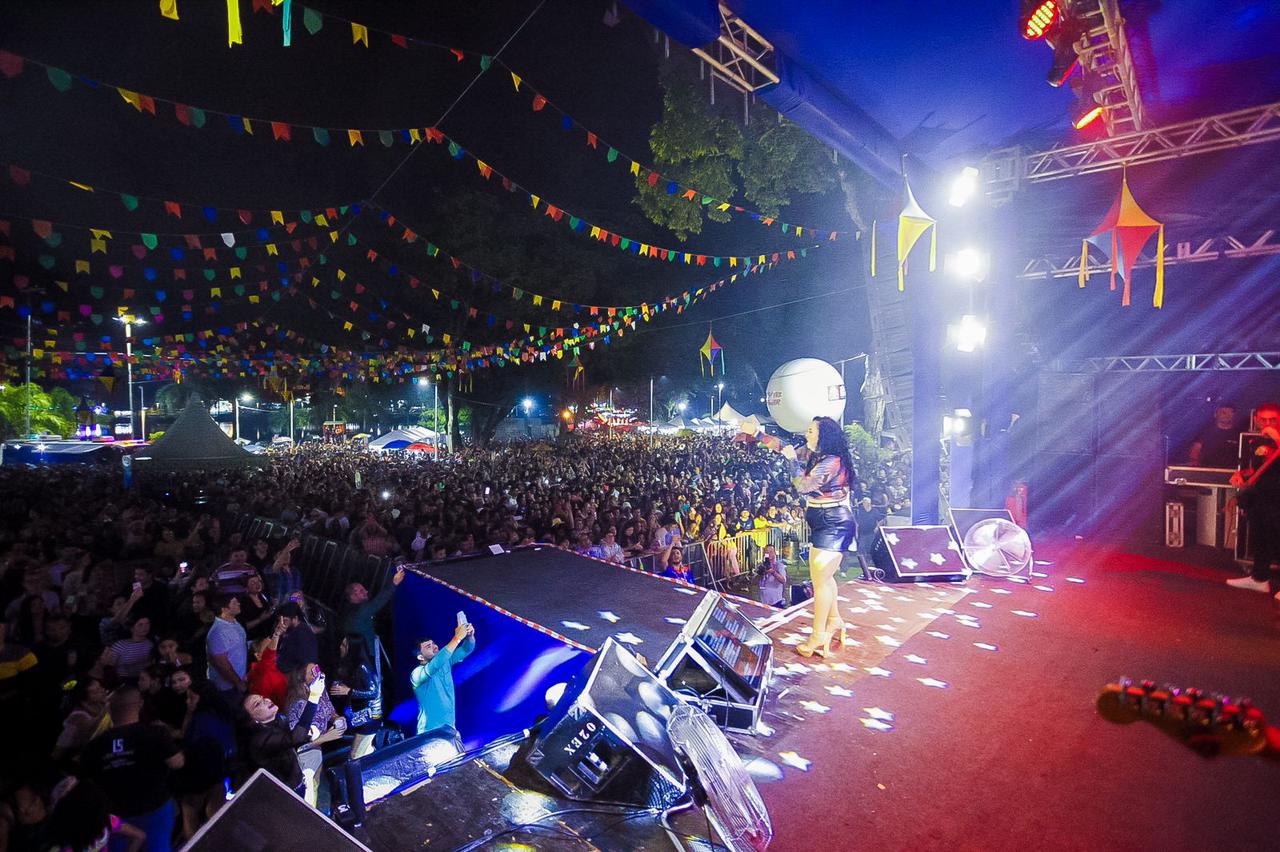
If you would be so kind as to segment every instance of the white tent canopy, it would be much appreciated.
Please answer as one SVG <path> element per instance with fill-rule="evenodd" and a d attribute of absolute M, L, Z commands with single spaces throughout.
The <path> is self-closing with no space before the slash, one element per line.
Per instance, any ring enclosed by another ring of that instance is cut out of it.
<path fill-rule="evenodd" d="M 391 450 L 402 449 L 413 443 L 433 443 L 438 433 L 424 427 L 410 426 L 388 432 L 370 441 L 368 447 L 372 450 Z"/>
<path fill-rule="evenodd" d="M 736 411 L 730 404 L 725 402 L 715 417 L 717 421 L 726 425 L 737 425 L 745 419 L 743 415 Z"/>

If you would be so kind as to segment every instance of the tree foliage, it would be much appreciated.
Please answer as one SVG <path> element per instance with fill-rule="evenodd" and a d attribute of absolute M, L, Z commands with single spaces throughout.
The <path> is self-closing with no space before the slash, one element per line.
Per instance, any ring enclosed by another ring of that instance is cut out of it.
<path fill-rule="evenodd" d="M 646 173 L 636 177 L 637 203 L 652 222 L 671 229 L 681 241 L 701 232 L 704 220 L 728 222 L 731 214 L 708 203 L 695 204 L 668 192 L 668 181 L 699 189 L 707 198 L 730 200 L 739 195 L 751 206 L 770 216 L 777 216 L 796 193 L 819 193 L 835 185 L 836 169 L 821 145 L 792 122 L 780 120 L 774 112 L 763 106 L 752 107 L 750 124 L 743 128 L 735 117 L 740 106 L 735 98 L 713 106 L 687 68 L 673 61 L 664 66 L 661 80 L 664 90 L 663 116 L 650 132 L 650 145 L 661 179 L 651 186 Z"/>
<path fill-rule="evenodd" d="M 59 409 L 57 402 L 52 395 L 33 383 L 9 385 L 0 390 L 0 432 L 6 437 L 26 434 L 27 411 L 29 405 L 31 433 L 52 433 L 65 436 L 74 432 L 75 426 L 73 398 L 71 416 L 65 416 Z M 70 396 L 64 389 L 63 394 Z"/>
<path fill-rule="evenodd" d="M 845 427 L 845 432 L 860 482 L 867 483 L 875 481 L 875 473 L 891 461 L 893 454 L 888 450 L 880 447 L 878 439 L 856 422 Z"/>

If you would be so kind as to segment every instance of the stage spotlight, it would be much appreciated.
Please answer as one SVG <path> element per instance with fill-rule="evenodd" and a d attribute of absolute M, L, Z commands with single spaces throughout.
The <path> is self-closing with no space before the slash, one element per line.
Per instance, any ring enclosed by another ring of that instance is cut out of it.
<path fill-rule="evenodd" d="M 979 170 L 972 166 L 965 166 L 952 182 L 949 200 L 950 205 L 956 207 L 963 206 L 976 192 L 978 185 Z"/>
<path fill-rule="evenodd" d="M 984 343 L 986 338 L 986 329 L 982 322 L 974 315 L 965 314 L 961 319 L 959 323 L 950 325 L 948 329 L 950 339 L 954 342 L 958 351 L 963 352 L 973 352 L 976 348 Z"/>
<path fill-rule="evenodd" d="M 989 270 L 990 258 L 988 254 L 972 247 L 967 247 L 947 255 L 944 262 L 944 270 L 953 277 L 963 281 L 980 281 L 985 279 Z"/>
<path fill-rule="evenodd" d="M 523 408 L 526 416 L 530 413 L 535 404 L 533 398 L 525 398 L 522 403 Z"/>
<path fill-rule="evenodd" d="M 1059 12 L 1057 0 L 1023 0 L 1020 21 L 1023 37 L 1029 40 L 1036 40 L 1044 38 L 1047 32 L 1059 18 Z"/>
<path fill-rule="evenodd" d="M 430 384 L 430 380 L 426 377 L 418 377 L 416 381 L 419 386 L 426 386 Z"/>
<path fill-rule="evenodd" d="M 1078 113 L 1074 118 L 1073 125 L 1076 130 L 1081 130 L 1092 124 L 1098 119 L 1103 116 L 1104 108 L 1100 105 L 1095 105 Z"/>

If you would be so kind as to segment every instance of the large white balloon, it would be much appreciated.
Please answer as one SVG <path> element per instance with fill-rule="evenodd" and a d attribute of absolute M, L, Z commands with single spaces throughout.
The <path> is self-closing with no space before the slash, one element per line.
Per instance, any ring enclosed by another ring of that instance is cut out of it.
<path fill-rule="evenodd" d="M 843 414 L 845 403 L 845 389 L 839 370 L 820 359 L 802 358 L 783 363 L 772 375 L 766 388 L 766 401 L 770 414 L 783 429 L 793 433 L 804 433 L 813 417 L 826 416 L 838 421 Z"/>

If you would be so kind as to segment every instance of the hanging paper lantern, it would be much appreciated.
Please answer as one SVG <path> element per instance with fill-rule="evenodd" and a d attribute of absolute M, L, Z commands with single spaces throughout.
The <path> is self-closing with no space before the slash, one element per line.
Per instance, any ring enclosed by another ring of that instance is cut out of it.
<path fill-rule="evenodd" d="M 715 377 L 715 368 L 717 360 L 719 361 L 722 375 L 725 372 L 723 350 L 709 329 L 708 337 L 700 349 L 700 367 L 705 375 L 709 367 L 711 377 Z M 702 366 L 705 360 L 706 367 Z"/>
<path fill-rule="evenodd" d="M 1083 242 L 1078 287 L 1083 288 L 1089 276 L 1088 261 L 1088 248 L 1090 243 L 1105 253 L 1109 251 L 1111 262 L 1110 289 L 1115 291 L 1117 273 L 1124 279 L 1122 306 L 1129 306 L 1131 294 L 1131 274 L 1140 252 L 1153 234 L 1157 235 L 1156 264 L 1156 280 L 1152 303 L 1155 308 L 1162 308 L 1164 289 L 1164 225 L 1152 218 L 1138 205 L 1127 184 L 1127 174 L 1122 174 L 1121 192 L 1102 222 Z"/>

